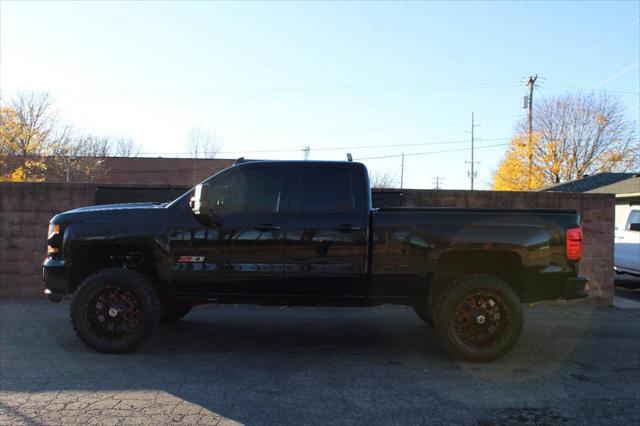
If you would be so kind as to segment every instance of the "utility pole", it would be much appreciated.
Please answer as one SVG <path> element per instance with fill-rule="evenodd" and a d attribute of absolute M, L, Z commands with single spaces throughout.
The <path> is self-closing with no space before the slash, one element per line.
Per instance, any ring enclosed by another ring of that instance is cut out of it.
<path fill-rule="evenodd" d="M 310 146 L 307 145 L 302 149 L 303 153 L 303 157 L 305 161 L 309 160 L 310 156 Z"/>
<path fill-rule="evenodd" d="M 474 120 L 474 112 L 472 112 L 471 117 L 471 131 L 467 133 L 471 133 L 471 157 L 470 166 L 471 164 L 470 172 L 467 173 L 470 178 L 471 186 L 471 190 L 474 190 L 474 181 L 477 174 L 475 170 L 474 150 L 475 134 L 474 129 L 479 125 L 475 125 Z"/>
<path fill-rule="evenodd" d="M 537 75 L 533 76 L 530 76 L 527 85 L 529 87 L 528 106 L 528 172 L 528 189 L 531 190 L 532 188 L 533 156 L 532 123 L 533 93 L 536 81 L 538 77 Z"/>
<path fill-rule="evenodd" d="M 475 189 L 474 188 L 475 171 L 474 168 L 474 117 L 474 113 L 472 110 L 471 123 L 471 177 L 470 175 L 471 183 L 471 190 Z"/>
<path fill-rule="evenodd" d="M 196 144 L 195 149 L 195 153 L 193 160 L 193 185 L 195 186 L 197 183 L 197 163 L 198 151 L 198 147 Z"/>
<path fill-rule="evenodd" d="M 432 181 L 435 185 L 434 189 L 436 190 L 440 190 L 440 183 L 443 179 L 442 177 L 436 176 L 436 177 L 432 179 Z"/>
<path fill-rule="evenodd" d="M 401 174 L 400 189 L 403 189 L 404 171 L 404 151 L 402 154 L 401 170 Z"/>

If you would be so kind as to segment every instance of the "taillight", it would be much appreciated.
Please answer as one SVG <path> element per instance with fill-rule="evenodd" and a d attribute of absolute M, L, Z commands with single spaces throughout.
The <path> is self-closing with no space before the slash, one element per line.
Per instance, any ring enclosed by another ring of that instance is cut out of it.
<path fill-rule="evenodd" d="M 581 227 L 576 227 L 567 229 L 566 234 L 566 254 L 568 259 L 572 261 L 578 261 L 581 259 L 583 246 L 583 236 Z"/>

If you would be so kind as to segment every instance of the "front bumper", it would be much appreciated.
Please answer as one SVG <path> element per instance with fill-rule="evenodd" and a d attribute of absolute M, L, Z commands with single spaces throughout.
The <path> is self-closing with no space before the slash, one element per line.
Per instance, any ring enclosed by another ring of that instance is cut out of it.
<path fill-rule="evenodd" d="M 588 281 L 588 277 L 579 276 L 567 278 L 565 286 L 565 293 L 563 298 L 568 300 L 582 298 L 589 296 L 586 292 L 585 287 Z"/>
<path fill-rule="evenodd" d="M 48 258 L 44 261 L 42 269 L 43 281 L 46 296 L 53 302 L 59 302 L 65 294 L 69 293 L 69 286 L 68 282 L 70 267 L 70 263 L 64 260 L 60 260 Z"/>

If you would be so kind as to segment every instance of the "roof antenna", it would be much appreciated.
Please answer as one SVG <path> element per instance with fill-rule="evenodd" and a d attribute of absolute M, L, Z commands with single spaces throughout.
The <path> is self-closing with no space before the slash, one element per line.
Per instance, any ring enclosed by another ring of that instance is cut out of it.
<path fill-rule="evenodd" d="M 345 154 L 347 155 L 347 158 L 348 162 L 352 162 L 353 161 L 352 154 L 350 153 Z"/>

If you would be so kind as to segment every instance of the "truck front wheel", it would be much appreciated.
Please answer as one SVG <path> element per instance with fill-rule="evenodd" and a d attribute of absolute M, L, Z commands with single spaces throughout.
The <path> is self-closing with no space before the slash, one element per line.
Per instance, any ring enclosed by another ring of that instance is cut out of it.
<path fill-rule="evenodd" d="M 464 361 L 477 362 L 488 362 L 503 356 L 515 346 L 522 332 L 523 324 L 523 313 L 517 294 L 506 283 L 495 277 L 487 275 L 470 275 L 456 280 L 439 298 L 435 311 L 436 330 L 443 344 L 453 357 Z"/>
<path fill-rule="evenodd" d="M 119 353 L 132 349 L 147 339 L 160 318 L 161 306 L 157 293 L 149 281 L 142 275 L 132 270 L 121 268 L 110 268 L 101 270 L 85 279 L 75 293 L 71 303 L 71 321 L 77 335 L 86 345 L 100 352 Z"/>

